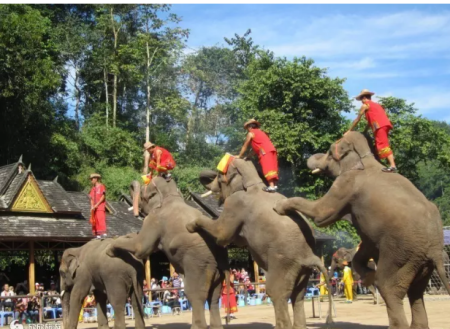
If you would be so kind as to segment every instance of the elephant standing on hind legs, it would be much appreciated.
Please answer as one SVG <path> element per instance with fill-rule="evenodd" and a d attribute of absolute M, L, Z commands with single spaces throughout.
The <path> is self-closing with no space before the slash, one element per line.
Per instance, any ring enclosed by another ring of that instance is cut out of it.
<path fill-rule="evenodd" d="M 399 174 L 382 172 L 383 166 L 375 160 L 363 135 L 357 132 L 351 132 L 332 145 L 327 153 L 313 155 L 308 161 L 308 166 L 314 173 L 321 172 L 335 178 L 333 185 L 323 198 L 313 201 L 298 197 L 279 201 L 274 208 L 278 214 L 289 214 L 297 211 L 312 218 L 319 227 L 329 226 L 349 213 L 362 242 L 353 259 L 353 265 L 367 286 L 375 282 L 386 304 L 390 329 L 428 329 L 428 321 L 423 298 L 424 292 L 435 267 L 449 294 L 450 287 L 445 277 L 442 255 L 443 245 L 442 222 L 438 209 L 407 179 Z M 406 294 L 409 298 L 412 314 L 412 322 L 409 326 L 403 307 L 403 300 Z M 377 271 L 368 268 L 367 263 L 373 257 L 377 265 Z"/>
<path fill-rule="evenodd" d="M 136 259 L 128 252 L 119 252 L 116 258 L 111 258 L 106 255 L 106 250 L 113 241 L 127 241 L 137 234 L 130 234 L 116 239 L 93 240 L 78 248 L 69 248 L 64 251 L 59 269 L 61 277 L 63 320 L 64 329 L 76 329 L 83 300 L 88 294 L 92 286 L 97 304 L 97 320 L 99 329 L 109 329 L 107 317 L 107 299 L 115 311 L 114 329 L 125 329 L 125 306 L 127 298 L 131 297 L 132 304 L 135 316 L 135 329 L 145 329 L 142 304 L 144 269 L 142 261 Z"/>
<path fill-rule="evenodd" d="M 291 218 L 277 215 L 271 208 L 276 201 L 284 198 L 281 194 L 264 192 L 261 187 L 265 186 L 252 163 L 241 159 L 234 159 L 230 165 L 226 174 L 219 174 L 215 171 L 208 170 L 201 173 L 200 178 L 203 185 L 213 192 L 220 193 L 221 199 L 224 203 L 224 209 L 219 218 L 215 220 L 199 216 L 187 225 L 189 232 L 198 232 L 205 231 L 215 237 L 217 243 L 224 246 L 233 243 L 242 246 L 247 246 L 253 258 L 266 273 L 266 290 L 274 305 L 276 321 L 275 329 L 306 329 L 306 321 L 304 309 L 304 298 L 308 280 L 315 266 L 324 274 L 328 286 L 330 302 L 327 323 L 332 323 L 331 316 L 332 305 L 331 288 L 326 270 L 318 256 L 314 254 L 315 240 L 311 226 L 298 214 L 290 214 Z M 291 299 L 294 313 L 294 323 L 293 326 L 288 311 L 288 299 Z"/>
<path fill-rule="evenodd" d="M 113 257 L 119 252 L 125 250 L 133 254 L 140 259 L 144 259 L 159 249 L 165 253 L 168 259 L 178 273 L 184 274 L 185 293 L 192 307 L 192 324 L 191 329 L 207 329 L 204 305 L 208 301 L 210 312 L 210 329 L 223 329 L 220 316 L 219 301 L 223 281 L 226 276 L 229 283 L 229 270 L 227 250 L 215 244 L 214 240 L 206 234 L 192 234 L 187 231 L 186 224 L 197 218 L 204 217 L 200 211 L 186 204 L 173 180 L 167 182 L 164 178 L 156 177 L 146 186 L 141 189 L 140 184 L 136 181 L 132 183 L 132 192 L 135 215 L 140 211 L 146 214 L 141 231 L 135 238 L 125 241 L 118 241 L 111 246 L 107 253 Z"/>

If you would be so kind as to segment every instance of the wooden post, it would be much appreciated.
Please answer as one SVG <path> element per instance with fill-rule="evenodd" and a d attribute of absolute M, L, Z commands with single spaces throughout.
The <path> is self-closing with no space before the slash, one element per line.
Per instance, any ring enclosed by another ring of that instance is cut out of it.
<path fill-rule="evenodd" d="M 253 261 L 254 272 L 255 278 L 255 282 L 257 283 L 255 287 L 255 293 L 260 293 L 259 278 L 259 268 L 257 263 L 255 262 L 257 261 Z"/>
<path fill-rule="evenodd" d="M 173 273 L 175 272 L 175 269 L 171 263 L 170 264 L 170 277 L 173 277 Z"/>
<path fill-rule="evenodd" d="M 151 277 L 150 256 L 146 259 L 145 264 L 145 276 L 147 283 L 148 286 L 151 290 Z M 148 292 L 148 295 L 149 301 L 152 301 L 152 293 L 150 292 Z"/>
<path fill-rule="evenodd" d="M 35 292 L 35 268 L 34 249 L 34 242 L 30 240 L 29 245 L 29 281 L 29 290 L 30 294 L 34 294 Z"/>

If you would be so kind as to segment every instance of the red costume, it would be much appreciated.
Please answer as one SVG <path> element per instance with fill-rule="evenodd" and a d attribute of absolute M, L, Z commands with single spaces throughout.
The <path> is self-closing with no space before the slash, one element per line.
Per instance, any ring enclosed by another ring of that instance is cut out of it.
<path fill-rule="evenodd" d="M 393 153 L 390 147 L 388 137 L 389 132 L 393 127 L 386 114 L 385 111 L 381 105 L 370 100 L 369 100 L 364 103 L 369 107 L 365 114 L 366 118 L 374 133 L 376 147 L 378 152 L 379 158 L 382 159 L 387 157 Z"/>
<path fill-rule="evenodd" d="M 102 201 L 96 209 L 91 212 L 91 217 L 92 231 L 95 236 L 99 235 L 106 234 L 106 219 L 105 208 L 106 200 Z M 96 205 L 102 196 L 106 194 L 106 187 L 102 184 L 97 184 L 99 185 L 93 186 L 89 194 L 92 201 L 93 201 L 93 205 Z"/>
<path fill-rule="evenodd" d="M 265 177 L 268 181 L 273 180 L 278 180 L 278 171 L 277 152 L 274 146 L 270 140 L 266 133 L 259 129 L 255 128 L 250 131 L 254 136 L 251 143 L 254 152 L 258 155 L 259 161 L 262 167 L 263 173 Z"/>
<path fill-rule="evenodd" d="M 227 291 L 225 280 L 224 282 L 223 280 L 222 289 L 222 295 L 221 299 L 222 305 L 227 313 L 229 309 L 229 313 L 234 313 L 238 311 L 237 306 L 236 297 L 234 287 L 234 283 L 230 281 L 230 292 L 228 296 Z"/>
<path fill-rule="evenodd" d="M 157 146 L 153 152 L 151 158 L 151 160 L 149 164 L 149 167 L 159 173 L 163 173 L 168 171 L 174 169 L 176 165 L 175 161 L 170 152 L 163 148 Z M 161 165 L 157 166 L 157 150 L 161 151 L 160 164 Z"/>

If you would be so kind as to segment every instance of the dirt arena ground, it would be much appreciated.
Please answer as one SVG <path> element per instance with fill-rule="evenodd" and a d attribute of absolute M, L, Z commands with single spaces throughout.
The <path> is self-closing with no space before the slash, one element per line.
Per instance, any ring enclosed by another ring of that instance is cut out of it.
<path fill-rule="evenodd" d="M 335 300 L 337 316 L 334 320 L 335 324 L 330 328 L 339 329 L 386 329 L 388 325 L 386 309 L 384 305 L 373 305 L 371 300 L 367 299 L 362 299 L 352 304 L 346 304 L 341 300 Z M 272 305 L 261 305 L 259 306 L 251 306 L 241 307 L 236 315 L 237 319 L 231 321 L 230 325 L 225 328 L 234 329 L 272 329 L 275 323 L 274 311 Z M 450 329 L 450 298 L 435 300 L 426 298 L 426 306 L 429 319 L 430 329 Z M 164 315 L 159 318 L 155 318 L 145 319 L 147 329 L 190 329 L 191 313 L 186 311 L 179 315 Z M 327 302 L 322 303 L 322 319 L 313 318 L 312 307 L 311 302 L 305 302 L 305 306 L 308 328 L 312 329 L 321 328 L 326 328 L 325 321 L 326 310 L 328 305 Z M 93 324 L 80 324 L 79 327 L 84 329 L 97 328 L 97 323 Z M 405 299 L 405 310 L 409 320 L 411 315 L 409 305 Z M 134 327 L 134 320 L 127 320 L 127 327 Z M 317 311 L 317 302 L 316 305 L 316 316 L 318 316 Z M 290 306 L 290 312 L 292 316 L 292 309 Z M 110 322 L 110 327 L 114 324 Z M 209 322 L 208 315 L 206 320 Z"/>

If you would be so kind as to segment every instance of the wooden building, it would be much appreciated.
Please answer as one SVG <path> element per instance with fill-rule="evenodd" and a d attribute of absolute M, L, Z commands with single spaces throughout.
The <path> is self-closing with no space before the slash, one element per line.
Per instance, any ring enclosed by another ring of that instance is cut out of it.
<path fill-rule="evenodd" d="M 30 167 L 26 168 L 21 157 L 18 162 L 0 167 L 0 251 L 29 251 L 29 260 L 28 279 L 30 292 L 34 293 L 35 283 L 35 251 L 40 250 L 65 250 L 66 248 L 80 246 L 93 238 L 90 221 L 90 203 L 89 196 L 82 192 L 68 192 L 59 184 L 56 177 L 53 181 L 37 180 Z M 107 232 L 108 236 L 122 235 L 139 231 L 143 222 L 135 217 L 129 212 L 127 203 L 108 201 L 106 206 L 107 210 Z"/>

